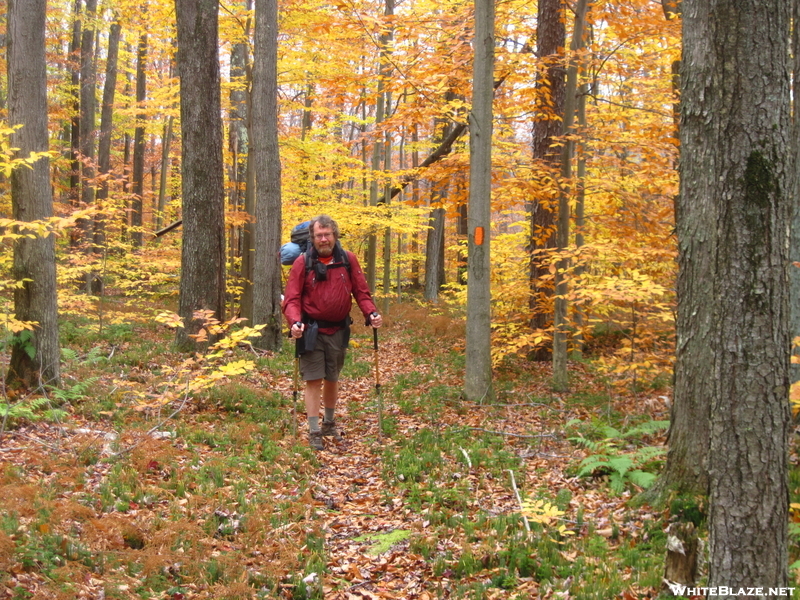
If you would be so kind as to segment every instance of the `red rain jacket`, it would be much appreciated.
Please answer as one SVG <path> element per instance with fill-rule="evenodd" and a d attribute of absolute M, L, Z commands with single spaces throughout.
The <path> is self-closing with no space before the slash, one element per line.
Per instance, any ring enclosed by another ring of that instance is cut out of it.
<path fill-rule="evenodd" d="M 350 264 L 349 271 L 345 266 L 331 267 L 335 264 L 341 265 L 341 261 L 335 261 L 328 265 L 327 278 L 323 281 L 319 281 L 313 268 L 306 272 L 305 263 L 305 255 L 301 254 L 292 265 L 284 295 L 283 312 L 290 326 L 295 322 L 302 321 L 304 316 L 311 319 L 332 322 L 342 321 L 350 314 L 353 296 L 366 320 L 370 314 L 377 311 L 364 275 L 356 257 L 352 252 L 346 251 Z M 319 332 L 330 335 L 342 327 L 320 327 Z"/>

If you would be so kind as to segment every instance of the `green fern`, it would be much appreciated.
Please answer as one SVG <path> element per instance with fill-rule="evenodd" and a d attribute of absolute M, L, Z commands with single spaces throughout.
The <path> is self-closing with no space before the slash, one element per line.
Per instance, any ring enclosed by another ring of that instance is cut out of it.
<path fill-rule="evenodd" d="M 628 438 L 638 436 L 649 435 L 653 435 L 665 430 L 668 429 L 670 423 L 669 420 L 652 420 L 643 423 L 625 432 L 622 437 Z"/>
<path fill-rule="evenodd" d="M 621 441 L 634 437 L 653 434 L 668 427 L 668 421 L 649 421 L 624 432 L 609 426 L 603 427 L 601 431 L 607 436 L 603 439 L 595 441 L 580 436 L 569 439 L 592 453 L 580 462 L 577 472 L 579 477 L 600 476 L 607 476 L 608 483 L 613 491 L 620 493 L 630 484 L 647 489 L 657 477 L 652 471 L 658 468 L 661 458 L 665 452 L 664 447 L 648 446 L 625 452 L 620 449 Z M 626 441 L 626 445 L 631 443 Z"/>
<path fill-rule="evenodd" d="M 53 389 L 51 393 L 60 403 L 74 402 L 84 399 L 91 386 L 100 379 L 97 377 L 90 377 L 68 388 L 62 389 Z"/>
<path fill-rule="evenodd" d="M 605 474 L 611 470 L 611 465 L 609 464 L 608 457 L 604 455 L 591 455 L 582 460 L 579 466 L 578 472 L 578 476 L 583 477 Z"/>
<path fill-rule="evenodd" d="M 635 485 L 644 489 L 649 489 L 657 478 L 656 474 L 636 469 L 628 472 L 627 475 L 628 480 Z"/>
<path fill-rule="evenodd" d="M 9 420 L 13 422 L 26 421 L 33 422 L 41 420 L 54 421 L 60 421 L 67 416 L 67 411 L 52 407 L 50 400 L 44 397 L 29 397 L 12 404 L 0 399 L 0 419 Z"/>
<path fill-rule="evenodd" d="M 61 348 L 61 355 L 64 361 L 73 361 L 77 359 L 77 352 L 70 348 Z"/>

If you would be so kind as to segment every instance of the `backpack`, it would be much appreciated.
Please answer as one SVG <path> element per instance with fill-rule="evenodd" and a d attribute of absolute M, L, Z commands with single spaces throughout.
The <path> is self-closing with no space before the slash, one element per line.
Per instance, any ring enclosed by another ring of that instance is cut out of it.
<path fill-rule="evenodd" d="M 309 227 L 310 221 L 306 221 L 295 226 L 292 230 L 290 236 L 291 241 L 281 246 L 280 251 L 281 265 L 291 265 L 298 256 L 306 251 L 308 247 L 309 237 Z"/>

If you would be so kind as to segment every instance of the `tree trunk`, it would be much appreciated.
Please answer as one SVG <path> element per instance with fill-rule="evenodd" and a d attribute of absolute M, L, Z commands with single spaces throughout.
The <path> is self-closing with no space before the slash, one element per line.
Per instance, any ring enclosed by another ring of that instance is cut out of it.
<path fill-rule="evenodd" d="M 571 62 L 568 69 L 562 133 L 565 138 L 562 144 L 561 161 L 561 172 L 562 184 L 558 202 L 558 218 L 556 232 L 556 245 L 559 250 L 566 250 L 569 244 L 570 206 L 569 202 L 572 174 L 572 160 L 574 141 L 565 137 L 572 135 L 578 88 L 577 84 L 578 70 L 575 53 L 584 46 L 583 38 L 588 0 L 578 0 L 571 46 Z M 559 259 L 556 264 L 555 285 L 553 351 L 553 386 L 556 391 L 565 391 L 569 388 L 567 366 L 567 300 L 568 286 L 565 273 L 569 265 L 568 259 Z"/>
<path fill-rule="evenodd" d="M 246 164 L 249 144 L 248 117 L 248 91 L 242 87 L 236 87 L 230 90 L 230 105 L 229 146 L 231 157 L 231 166 L 229 170 L 230 188 L 230 206 L 232 210 L 244 210 L 244 199 L 246 179 Z M 241 86 L 246 85 L 248 81 L 249 59 L 249 45 L 244 43 L 235 43 L 231 51 L 230 78 Z M 231 228 L 229 245 L 231 250 L 231 257 L 241 256 L 243 251 L 242 242 L 243 235 L 241 226 L 236 225 Z M 245 32 L 249 37 L 250 23 L 248 19 Z M 253 9 L 249 0 L 246 4 L 248 10 Z"/>
<path fill-rule="evenodd" d="M 426 240 L 425 275 L 425 281 L 424 296 L 425 300 L 434 302 L 438 300 L 440 288 L 444 283 L 444 250 L 445 228 L 445 209 L 439 205 L 431 209 L 429 220 L 429 227 Z M 446 191 L 446 184 L 442 183 L 438 189 L 441 190 L 438 196 L 434 196 L 437 192 L 437 188 L 431 189 L 431 195 L 438 205 L 443 201 Z"/>
<path fill-rule="evenodd" d="M 790 303 L 791 333 L 793 340 L 800 336 L 800 210 L 795 209 L 792 216 L 790 250 Z M 798 99 L 800 92 L 800 26 L 800 2 L 792 2 L 793 12 L 793 21 L 796 25 L 792 30 L 792 54 L 794 58 L 793 69 L 793 97 Z M 796 101 L 794 105 L 792 136 L 792 145 L 795 158 L 800 156 L 800 107 Z M 800 362 L 790 364 L 790 382 L 795 383 L 800 381 Z M 795 174 L 793 181 L 793 192 L 795 199 L 800 198 L 800 175 Z M 793 356 L 800 358 L 800 346 L 793 346 L 792 351 Z"/>
<path fill-rule="evenodd" d="M 254 50 L 253 93 L 252 111 L 253 115 L 253 154 L 256 182 L 256 204 L 255 241 L 253 284 L 253 324 L 268 324 L 257 341 L 259 347 L 270 350 L 280 350 L 282 339 L 281 295 L 282 285 L 282 274 L 279 257 L 282 218 L 281 207 L 281 170 L 278 141 L 278 85 L 277 81 L 278 23 L 278 0 L 255 0 L 256 20 Z"/>
<path fill-rule="evenodd" d="M 81 167 L 80 204 L 81 208 L 93 207 L 95 203 L 95 170 L 96 86 L 97 82 L 95 60 L 95 21 L 97 0 L 85 0 L 86 11 L 81 38 L 80 61 L 80 149 Z M 82 218 L 77 223 L 82 251 L 86 255 L 93 253 L 93 218 Z M 86 293 L 92 293 L 98 286 L 95 282 L 97 275 L 91 271 L 84 274 L 81 285 Z"/>
<path fill-rule="evenodd" d="M 377 206 L 380 201 L 379 197 L 381 193 L 377 174 L 381 167 L 383 155 L 384 143 L 379 132 L 379 128 L 384 119 L 387 110 L 385 88 L 391 69 L 388 59 L 389 47 L 392 37 L 388 18 L 379 38 L 379 71 L 377 80 L 376 103 L 375 132 L 371 167 L 373 174 L 373 179 L 370 186 L 370 206 Z M 377 234 L 370 234 L 368 241 L 368 246 L 365 270 L 368 284 L 373 294 L 376 290 L 377 276 Z M 394 10 L 394 0 L 385 0 L 384 11 L 384 17 L 390 18 Z"/>
<path fill-rule="evenodd" d="M 448 181 L 440 181 L 431 186 L 430 193 L 430 199 L 431 209 L 426 240 L 425 267 L 424 298 L 429 301 L 437 301 L 440 289 L 445 283 L 444 255 L 445 237 L 445 221 L 446 211 L 443 206 L 448 194 Z M 434 123 L 434 130 L 442 140 L 447 139 L 450 133 L 451 123 L 442 119 L 436 119 Z"/>
<path fill-rule="evenodd" d="M 146 99 L 146 66 L 148 45 L 147 34 L 140 35 L 137 53 L 136 88 L 136 101 L 139 112 L 134 133 L 133 164 L 133 195 L 131 217 L 132 234 L 131 238 L 134 246 L 140 248 L 143 244 L 143 209 L 145 158 L 146 141 L 144 124 L 147 117 L 143 110 L 143 105 Z"/>
<path fill-rule="evenodd" d="M 470 178 L 468 224 L 469 228 L 466 345 L 465 399 L 473 401 L 493 400 L 491 352 L 491 278 L 490 245 L 491 232 L 492 144 L 493 114 L 492 105 L 494 86 L 494 23 L 495 19 L 494 0 L 475 0 L 475 21 L 473 94 L 470 118 Z"/>
<path fill-rule="evenodd" d="M 81 173 L 80 150 L 80 57 L 82 22 L 81 17 L 81 10 L 82 0 L 75 0 L 73 29 L 69 52 L 69 61 L 71 73 L 72 94 L 73 100 L 72 104 L 73 114 L 71 120 L 71 137 L 70 141 L 71 153 L 71 161 L 69 197 L 72 206 L 77 207 L 80 201 L 80 177 Z M 81 243 L 76 230 L 70 234 L 73 246 Z"/>
<path fill-rule="evenodd" d="M 101 110 L 101 118 L 98 149 L 98 167 L 99 175 L 103 176 L 99 183 L 96 197 L 99 202 L 108 199 L 109 185 L 108 176 L 110 172 L 111 156 L 111 136 L 113 128 L 113 114 L 117 75 L 117 67 L 119 44 L 121 33 L 121 25 L 116 21 L 110 27 L 103 96 Z M 100 220 L 95 220 L 95 237 L 94 242 L 95 246 L 102 246 L 105 240 L 104 229 L 105 216 L 101 216 Z"/>
<path fill-rule="evenodd" d="M 176 0 L 178 44 L 177 64 L 181 83 L 180 98 L 182 138 L 183 228 L 179 313 L 185 324 L 185 328 L 179 328 L 176 339 L 178 346 L 185 349 L 194 349 L 196 345 L 189 335 L 197 333 L 201 324 L 193 318 L 196 310 L 211 310 L 217 319 L 224 320 L 225 296 L 225 261 L 224 206 L 220 75 L 218 49 L 218 0 Z"/>
<path fill-rule="evenodd" d="M 585 191 L 586 169 L 586 145 L 583 141 L 579 141 L 577 151 L 577 186 L 575 216 L 575 245 L 578 250 L 584 245 L 585 231 Z M 583 356 L 584 344 L 584 333 L 585 317 L 582 307 L 578 306 L 574 312 L 575 332 L 573 336 L 573 358 L 578 360 Z M 588 92 L 589 84 L 585 84 L 580 87 L 577 114 L 579 130 L 585 130 L 587 125 L 586 116 L 586 99 Z M 575 276 L 580 286 L 580 279 L 585 271 L 585 267 L 582 263 L 575 268 Z"/>
<path fill-rule="evenodd" d="M 13 276 L 22 285 L 14 290 L 14 308 L 16 319 L 37 323 L 29 340 L 24 332 L 15 336 L 17 343 L 13 343 L 7 379 L 10 386 L 33 388 L 43 384 L 53 386 L 60 385 L 60 350 L 58 332 L 55 251 L 54 236 L 32 238 L 22 237 L 14 243 Z M 23 125 L 11 135 L 11 146 L 19 149 L 19 156 L 27 156 L 32 152 L 47 152 L 49 139 L 48 127 L 46 62 L 45 58 L 46 0 L 9 0 L 7 27 L 8 120 L 11 127 Z M 33 163 L 32 168 L 20 167 L 11 173 L 11 198 L 14 220 L 31 221 L 50 218 L 53 212 L 49 157 L 44 156 Z"/>
<path fill-rule="evenodd" d="M 565 68 L 563 64 L 566 41 L 566 32 L 563 0 L 540 0 L 538 7 L 537 56 L 547 68 L 540 75 L 537 84 L 540 99 L 533 131 L 532 149 L 534 162 L 555 181 L 559 171 L 560 155 L 554 141 L 561 133 L 561 123 L 564 114 Z M 546 329 L 552 326 L 553 284 L 542 282 L 542 277 L 549 273 L 547 251 L 555 248 L 555 217 L 557 198 L 557 190 L 554 186 L 549 188 L 541 186 L 541 196 L 533 200 L 528 207 L 531 222 L 530 255 L 530 286 L 531 290 L 530 307 L 532 311 L 531 328 L 536 329 Z M 542 361 L 551 359 L 552 346 L 544 346 L 531 353 L 531 359 Z"/>
<path fill-rule="evenodd" d="M 710 435 L 710 404 L 714 381 L 707 375 L 715 353 L 712 326 L 713 306 L 710 300 L 713 294 L 714 257 L 716 253 L 715 219 L 711 191 L 714 154 L 716 143 L 707 116 L 712 107 L 708 89 L 714 66 L 710 60 L 711 49 L 708 16 L 694 12 L 691 28 L 684 32 L 689 43 L 684 48 L 683 62 L 692 61 L 692 69 L 706 75 L 688 80 L 681 76 L 681 121 L 679 130 L 681 153 L 680 189 L 675 212 L 678 247 L 677 306 L 677 337 L 673 392 L 666 464 L 659 479 L 648 494 L 655 498 L 662 497 L 673 490 L 683 494 L 708 494 L 708 467 L 707 460 Z"/>
<path fill-rule="evenodd" d="M 420 286 L 420 280 L 419 276 L 420 266 L 420 262 L 417 256 L 419 249 L 419 232 L 416 231 L 412 234 L 410 243 L 412 256 L 411 269 L 411 287 L 417 290 Z M 419 153 L 417 147 L 419 140 L 418 127 L 416 123 L 412 125 L 412 150 L 411 154 L 412 164 L 412 168 L 416 171 L 419 166 Z M 419 180 L 415 178 L 412 184 L 412 205 L 416 207 L 420 204 Z"/>
<path fill-rule="evenodd" d="M 391 244 L 391 228 L 387 226 L 384 232 L 383 257 L 383 283 L 382 287 L 383 299 L 383 313 L 388 315 L 389 309 L 389 298 L 391 291 L 391 271 L 391 255 L 392 251 Z M 387 130 L 384 134 L 384 163 L 383 167 L 386 174 L 391 173 L 392 157 L 392 136 L 391 132 Z M 391 196 L 391 185 L 387 184 L 384 188 L 384 191 L 380 205 L 389 205 Z M 391 91 L 386 90 L 386 118 L 391 118 Z M 393 13 L 393 0 L 387 0 L 387 13 L 391 10 Z M 389 37 L 389 43 L 391 42 L 392 34 L 390 30 Z"/>
<path fill-rule="evenodd" d="M 167 199 L 167 187 L 170 171 L 170 149 L 172 141 L 174 116 L 168 116 L 164 126 L 164 133 L 162 137 L 162 151 L 157 208 L 155 218 L 155 225 L 156 231 L 162 227 L 164 213 L 166 209 Z"/>
<path fill-rule="evenodd" d="M 709 105 L 698 104 L 696 96 L 681 97 L 687 113 L 706 119 L 710 126 L 709 153 L 711 169 L 687 183 L 687 200 L 702 194 L 710 195 L 716 238 L 712 295 L 705 299 L 712 308 L 712 363 L 706 366 L 705 377 L 712 382 L 711 409 L 711 442 L 709 451 L 710 531 L 709 586 L 787 587 L 789 390 L 788 237 L 791 208 L 793 203 L 788 52 L 783 41 L 790 40 L 791 5 L 781 0 L 683 0 L 685 52 L 683 82 L 703 81 Z M 710 44 L 709 56 L 700 56 Z M 683 138 L 690 147 L 696 140 Z M 691 330 L 678 332 L 684 339 Z"/>
<path fill-rule="evenodd" d="M 313 123 L 313 115 L 312 111 L 314 87 L 312 83 L 308 83 L 306 86 L 306 90 L 304 96 L 304 107 L 301 124 L 301 131 L 300 140 L 305 141 L 306 137 L 310 131 Z"/>
<path fill-rule="evenodd" d="M 114 102 L 117 74 L 117 67 L 119 44 L 121 33 L 121 25 L 116 21 L 110 27 L 103 96 L 101 108 L 101 117 L 98 148 L 98 173 L 100 177 L 96 194 L 96 200 L 98 207 L 101 212 L 94 217 L 93 245 L 95 253 L 105 253 L 106 232 L 105 233 L 108 216 L 105 205 L 108 197 L 111 154 L 111 137 L 113 126 L 113 116 Z M 104 292 L 104 282 L 102 276 L 92 278 L 92 293 L 101 296 Z"/>

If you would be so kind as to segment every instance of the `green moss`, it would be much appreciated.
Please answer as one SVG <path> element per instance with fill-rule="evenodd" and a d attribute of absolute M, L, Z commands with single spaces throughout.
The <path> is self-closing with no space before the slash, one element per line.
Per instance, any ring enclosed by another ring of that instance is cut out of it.
<path fill-rule="evenodd" d="M 367 541 L 372 543 L 371 547 L 367 550 L 368 554 L 378 555 L 388 551 L 393 546 L 409 538 L 411 532 L 407 530 L 396 529 L 386 533 L 377 533 L 367 534 L 354 539 L 357 541 Z"/>
<path fill-rule="evenodd" d="M 745 189 L 745 197 L 749 205 L 755 205 L 761 208 L 768 208 L 770 204 L 770 196 L 775 192 L 777 187 L 773 170 L 773 164 L 759 150 L 755 150 L 748 156 L 744 179 Z"/>

